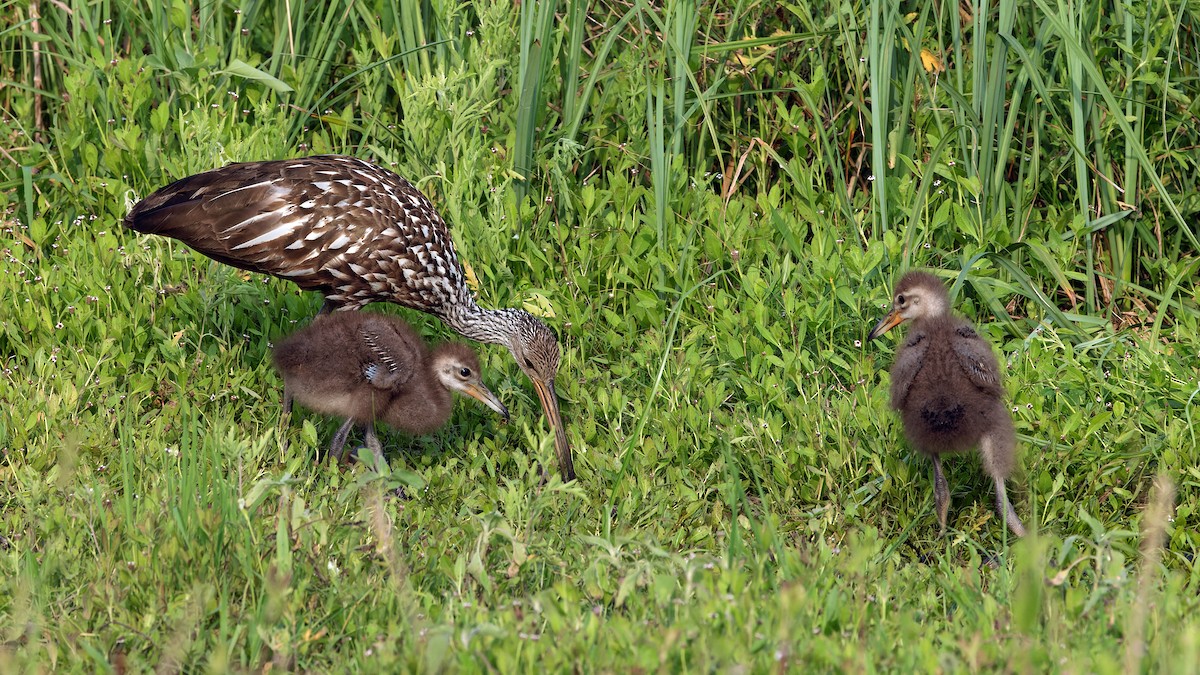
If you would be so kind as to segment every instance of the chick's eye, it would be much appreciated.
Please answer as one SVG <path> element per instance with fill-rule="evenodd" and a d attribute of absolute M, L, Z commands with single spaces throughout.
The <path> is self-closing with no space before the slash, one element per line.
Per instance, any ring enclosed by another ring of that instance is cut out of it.
<path fill-rule="evenodd" d="M 900 294 L 896 296 L 896 300 L 895 301 L 897 305 L 903 305 L 905 302 L 905 296 L 902 294 Z"/>
<path fill-rule="evenodd" d="M 459 373 L 461 377 L 466 378 L 470 377 L 472 370 L 468 367 L 464 367 L 460 369 Z"/>

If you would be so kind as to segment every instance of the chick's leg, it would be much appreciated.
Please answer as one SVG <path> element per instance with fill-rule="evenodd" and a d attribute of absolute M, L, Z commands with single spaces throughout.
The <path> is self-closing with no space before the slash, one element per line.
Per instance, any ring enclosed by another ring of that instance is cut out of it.
<path fill-rule="evenodd" d="M 998 477 L 994 479 L 996 494 L 996 503 L 997 513 L 1015 535 L 1023 538 L 1026 534 L 1026 530 L 1023 524 L 1017 515 L 1012 505 L 1007 496 L 1004 479 Z"/>
<path fill-rule="evenodd" d="M 376 434 L 374 422 L 369 422 L 365 425 L 366 435 L 366 441 L 367 447 L 371 450 L 375 457 L 377 467 L 386 467 L 387 464 L 383 454 L 382 446 Z"/>
<path fill-rule="evenodd" d="M 329 457 L 338 462 L 342 462 L 344 457 L 344 448 L 348 435 L 354 424 L 353 419 L 347 419 L 334 435 L 329 452 Z"/>
<path fill-rule="evenodd" d="M 944 535 L 946 527 L 947 516 L 950 502 L 950 494 L 947 481 L 944 475 L 940 460 L 937 455 L 933 455 L 935 504 L 940 527 L 939 536 Z"/>
<path fill-rule="evenodd" d="M 1015 462 L 1015 435 L 1009 422 L 986 434 L 981 438 L 979 447 L 984 469 L 993 478 L 995 486 L 996 509 L 998 515 L 1015 535 L 1021 537 L 1025 536 L 1026 531 L 1007 496 L 1005 482 L 1013 470 Z M 1010 418 L 1004 417 L 1002 423 Z M 1007 417 L 1007 409 L 1003 411 Z"/>

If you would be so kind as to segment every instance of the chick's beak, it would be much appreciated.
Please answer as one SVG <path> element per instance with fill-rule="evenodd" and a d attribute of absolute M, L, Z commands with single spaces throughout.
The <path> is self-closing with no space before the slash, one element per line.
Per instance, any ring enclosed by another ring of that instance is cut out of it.
<path fill-rule="evenodd" d="M 507 409 L 497 396 L 486 387 L 481 384 L 467 383 L 463 388 L 463 393 L 474 398 L 501 415 L 506 423 L 509 419 L 509 414 Z"/>
<path fill-rule="evenodd" d="M 900 315 L 899 311 L 894 308 L 874 326 L 868 335 L 868 340 L 872 340 L 882 335 L 890 330 L 904 321 L 904 318 Z"/>
<path fill-rule="evenodd" d="M 563 482 L 572 481 L 575 477 L 572 454 L 561 417 L 554 387 L 553 380 L 543 381 L 535 377 L 531 378 L 549 424 L 555 436 L 555 447 Z"/>

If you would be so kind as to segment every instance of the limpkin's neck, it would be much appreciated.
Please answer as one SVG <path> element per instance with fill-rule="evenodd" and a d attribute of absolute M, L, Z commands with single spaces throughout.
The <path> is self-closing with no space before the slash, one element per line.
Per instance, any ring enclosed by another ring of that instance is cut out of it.
<path fill-rule="evenodd" d="M 518 331 L 524 311 L 516 309 L 502 309 L 496 310 L 483 308 L 471 301 L 466 303 L 455 303 L 441 317 L 446 324 L 463 336 L 478 342 L 503 345 L 511 349 L 513 335 Z"/>

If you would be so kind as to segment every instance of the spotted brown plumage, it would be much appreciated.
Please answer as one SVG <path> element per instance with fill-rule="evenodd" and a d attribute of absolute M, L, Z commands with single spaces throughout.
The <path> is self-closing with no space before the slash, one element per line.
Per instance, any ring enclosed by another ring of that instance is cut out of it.
<path fill-rule="evenodd" d="M 390 171 L 353 157 L 320 156 L 288 160 L 232 164 L 182 179 L 159 190 L 135 205 L 123 222 L 134 231 L 176 238 L 200 253 L 241 269 L 278 276 L 326 296 L 322 312 L 360 309 L 370 302 L 391 302 L 435 315 L 466 338 L 506 346 L 532 381 L 554 437 L 563 480 L 574 479 L 573 462 L 553 387 L 561 356 L 557 339 L 544 323 L 521 309 L 481 309 L 471 296 L 446 224 L 427 198 L 408 181 Z"/>
<path fill-rule="evenodd" d="M 977 447 L 986 473 L 994 479 L 997 513 L 1015 535 L 1024 536 L 1025 529 L 1008 499 L 1005 484 L 1015 465 L 1015 431 L 1004 398 L 998 363 L 989 344 L 978 335 L 969 322 L 951 313 L 949 295 L 940 279 L 926 272 L 910 271 L 896 284 L 891 311 L 870 332 L 867 339 L 874 339 L 908 319 L 913 324 L 897 354 L 891 373 L 891 406 L 901 414 L 905 435 L 915 448 L 932 459 L 934 470 L 935 498 L 939 522 L 944 532 L 950 499 L 949 490 L 940 462 L 940 454 Z"/>
<path fill-rule="evenodd" d="M 341 312 L 322 317 L 281 341 L 273 351 L 273 363 L 285 380 L 285 389 L 302 404 L 320 413 L 345 418 L 345 422 L 335 435 L 329 453 L 334 459 L 342 459 L 344 442 L 355 423 L 365 428 L 367 445 L 381 462 L 383 452 L 373 427 L 376 420 L 412 434 L 429 434 L 444 425 L 451 415 L 453 390 L 473 397 L 508 419 L 507 409 L 482 382 L 478 359 L 468 346 L 448 342 L 429 349 L 400 318 L 367 312 Z"/>

